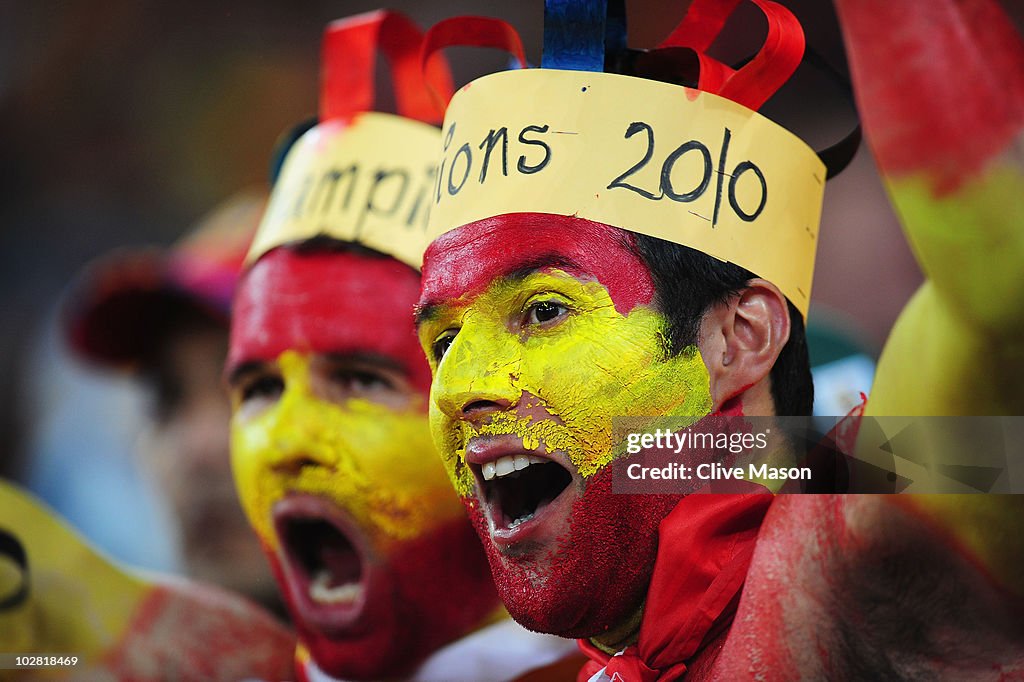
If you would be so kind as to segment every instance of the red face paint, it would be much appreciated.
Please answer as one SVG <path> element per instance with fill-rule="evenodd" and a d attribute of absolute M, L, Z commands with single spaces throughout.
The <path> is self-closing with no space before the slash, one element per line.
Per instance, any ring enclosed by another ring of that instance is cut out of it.
<path fill-rule="evenodd" d="M 492 541 L 484 513 L 475 498 L 463 499 L 487 552 L 499 594 L 514 618 L 528 628 L 565 637 L 586 638 L 593 637 L 625 621 L 644 600 L 655 566 L 660 525 L 683 497 L 676 495 L 633 495 L 612 493 L 612 468 L 606 467 L 582 485 L 583 491 L 575 501 L 556 550 L 550 553 L 527 551 L 516 554 L 502 553 Z M 742 416 L 742 408 L 738 401 L 727 412 L 717 411 L 719 415 Z"/>
<path fill-rule="evenodd" d="M 285 350 L 341 354 L 362 353 L 386 357 L 400 362 L 415 387 L 425 395 L 430 389 L 430 371 L 423 357 L 412 323 L 413 307 L 419 292 L 419 278 L 411 268 L 391 258 L 369 256 L 343 251 L 320 251 L 304 253 L 281 247 L 262 257 L 244 277 L 235 297 L 227 372 L 244 362 L 273 360 Z"/>
<path fill-rule="evenodd" d="M 597 636 L 629 618 L 642 603 L 654 569 L 659 525 L 679 501 L 680 496 L 612 494 L 612 468 L 606 467 L 588 481 L 584 494 L 575 500 L 567 522 L 568 529 L 553 551 L 540 550 L 511 555 L 500 552 L 490 537 L 488 523 L 475 498 L 464 499 L 470 515 L 485 547 L 499 595 L 513 617 L 526 628 L 570 638 Z"/>
<path fill-rule="evenodd" d="M 375 679 L 408 678 L 417 663 L 442 646 L 475 629 L 486 615 L 495 608 L 495 592 L 478 539 L 465 521 L 459 520 L 403 544 L 399 550 L 387 557 L 379 557 L 367 589 L 365 610 L 361 620 L 364 625 L 339 637 L 311 628 L 299 617 L 294 620 L 299 637 L 321 669 L 330 674 L 351 679 Z M 284 584 L 283 570 L 275 553 L 268 550 L 267 554 L 279 584 Z M 297 607 L 285 592 L 287 606 L 292 614 L 298 613 Z"/>
<path fill-rule="evenodd" d="M 991 158 L 1007 149 L 1024 129 L 1024 43 L 1000 7 L 993 0 L 935 0 L 913 3 L 878 0 L 836 0 L 845 38 L 860 109 L 876 159 L 884 174 L 893 176 L 925 171 L 943 194 L 956 190 L 965 180 L 978 173 Z"/>
<path fill-rule="evenodd" d="M 607 288 L 618 312 L 625 315 L 635 306 L 652 303 L 654 296 L 654 286 L 646 266 L 632 250 L 630 233 L 603 224 L 566 216 L 534 213 L 519 213 L 499 216 L 475 222 L 445 234 L 432 243 L 424 257 L 422 305 L 426 306 L 480 293 L 496 278 L 541 265 L 550 265 L 575 276 L 585 275 L 594 278 Z"/>

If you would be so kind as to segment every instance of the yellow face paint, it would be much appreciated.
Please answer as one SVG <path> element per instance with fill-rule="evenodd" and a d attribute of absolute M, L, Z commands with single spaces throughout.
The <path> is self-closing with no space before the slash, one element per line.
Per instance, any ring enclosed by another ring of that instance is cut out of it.
<path fill-rule="evenodd" d="M 617 311 L 606 287 L 595 281 L 582 281 L 559 269 L 516 278 L 497 279 L 479 296 L 444 305 L 420 327 L 420 338 L 434 371 L 430 411 L 431 430 L 456 489 L 463 497 L 471 494 L 474 480 L 465 460 L 465 443 L 475 435 L 516 434 L 530 450 L 543 443 L 547 449 L 564 451 L 583 478 L 591 477 L 625 451 L 625 444 L 613 438 L 612 417 L 650 417 L 663 427 L 684 428 L 708 413 L 712 405 L 708 372 L 695 345 L 675 355 L 670 355 L 666 318 L 649 307 L 638 304 L 626 316 Z M 482 423 L 457 418 L 460 408 L 474 400 L 504 400 L 516 408 L 496 412 Z M 555 319 L 541 321 L 537 315 L 538 306 L 559 312 Z M 442 358 L 434 357 L 433 349 L 450 337 L 452 342 Z"/>
<path fill-rule="evenodd" d="M 232 459 L 235 478 L 244 509 L 261 540 L 275 552 L 280 544 L 270 516 L 273 505 L 290 493 L 314 494 L 331 501 L 357 524 L 377 551 L 385 552 L 397 542 L 420 536 L 464 514 L 462 506 L 452 493 L 442 470 L 437 466 L 421 399 L 417 396 L 408 407 L 398 410 L 363 399 L 351 399 L 339 404 L 320 399 L 311 388 L 311 356 L 288 350 L 275 361 L 285 387 L 279 399 L 262 412 L 248 417 L 236 401 L 232 423 Z"/>

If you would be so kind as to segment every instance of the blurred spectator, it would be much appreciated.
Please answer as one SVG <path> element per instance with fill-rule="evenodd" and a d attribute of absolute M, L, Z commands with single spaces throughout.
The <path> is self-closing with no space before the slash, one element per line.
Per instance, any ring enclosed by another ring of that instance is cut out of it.
<path fill-rule="evenodd" d="M 240 193 L 221 206 L 172 249 L 118 251 L 87 267 L 65 302 L 67 336 L 71 346 L 87 360 L 114 370 L 123 370 L 140 378 L 146 390 L 147 410 L 137 445 L 140 468 L 169 511 L 173 537 L 185 572 L 191 577 L 231 588 L 272 607 L 278 605 L 276 586 L 241 511 L 231 475 L 228 442 L 230 408 L 220 377 L 227 346 L 227 326 L 230 301 L 244 256 L 265 204 L 265 193 Z M 116 481 L 76 481 L 78 472 L 89 469 L 77 463 L 64 462 L 64 485 L 81 496 L 84 485 L 100 501 L 116 493 Z M 49 499 L 59 499 L 64 496 L 51 489 Z"/>
<path fill-rule="evenodd" d="M 60 314 L 51 313 L 38 336 L 23 378 L 26 413 L 34 416 L 26 446 L 29 466 L 25 474 L 27 487 L 49 503 L 60 516 L 71 521 L 96 547 L 121 562 L 156 571 L 179 573 L 183 570 L 176 553 L 171 522 L 152 485 L 140 476 L 135 447 L 141 433 L 146 415 L 144 391 L 137 377 L 126 373 L 113 373 L 84 361 L 69 349 Z"/>

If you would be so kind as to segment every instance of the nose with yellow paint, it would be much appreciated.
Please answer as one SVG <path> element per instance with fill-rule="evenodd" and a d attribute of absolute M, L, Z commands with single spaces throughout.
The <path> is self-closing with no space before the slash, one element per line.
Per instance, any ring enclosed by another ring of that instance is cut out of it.
<path fill-rule="evenodd" d="M 509 332 L 499 316 L 484 314 L 471 308 L 462 316 L 461 326 L 452 338 L 442 358 L 435 358 L 435 377 L 431 389 L 432 401 L 451 419 L 469 418 L 482 407 L 508 409 L 515 406 L 521 392 L 514 384 L 522 362 L 522 345 L 520 340 Z"/>
<path fill-rule="evenodd" d="M 264 464 L 278 473 L 296 475 L 305 467 L 324 467 L 337 470 L 341 453 L 338 448 L 327 447 L 321 435 L 320 423 L 325 417 L 321 408 L 322 400 L 312 390 L 310 357 L 286 350 L 279 358 L 278 362 L 284 387 L 280 400 L 266 415 L 266 429 L 271 441 L 270 447 L 263 453 Z"/>

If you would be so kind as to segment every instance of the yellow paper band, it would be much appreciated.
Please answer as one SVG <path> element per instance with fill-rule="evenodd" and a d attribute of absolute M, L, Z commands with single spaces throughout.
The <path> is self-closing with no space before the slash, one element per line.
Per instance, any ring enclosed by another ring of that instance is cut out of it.
<path fill-rule="evenodd" d="M 19 488 L 0 479 L 0 528 L 20 542 L 27 557 L 27 598 L 0 610 L 0 651 L 77 656 L 76 667 L 41 671 L 38 679 L 110 680 L 171 679 L 210 679 L 213 660 L 220 679 L 284 679 L 289 673 L 294 636 L 257 605 L 236 595 L 171 576 L 146 573 L 120 565 L 97 551 L 50 508 Z M 26 577 L 0 552 L 0 598 L 8 598 Z M 8 679 L 0 669 L 0 681 L 26 678 L 26 670 Z"/>
<path fill-rule="evenodd" d="M 357 115 L 351 121 L 331 120 L 316 126 L 300 138 L 289 152 L 271 196 L 268 208 L 246 259 L 249 265 L 274 247 L 321 235 L 359 243 L 392 256 L 419 270 L 425 245 L 425 231 L 441 133 L 433 126 L 388 114 L 368 112 Z"/>
<path fill-rule="evenodd" d="M 692 89 L 643 79 L 605 73 L 531 69 L 496 73 L 474 81 L 455 94 L 445 116 L 443 148 L 428 230 L 430 240 L 468 223 L 503 214 L 531 212 L 571 215 L 682 244 L 741 266 L 776 284 L 806 317 L 810 293 L 825 177 L 824 164 L 804 142 L 768 119 L 729 100 Z"/>
<path fill-rule="evenodd" d="M 12 609 L 0 611 L 0 640 L 14 651 L 57 651 L 73 653 L 81 657 L 93 657 L 116 640 L 149 587 L 145 581 L 115 564 L 95 550 L 50 509 L 16 486 L 0 481 L 0 527 L 23 542 L 28 559 L 30 593 L 27 601 Z M 4 597 L 11 586 L 0 582 Z M 11 574 L 6 582 L 18 579 Z"/>

